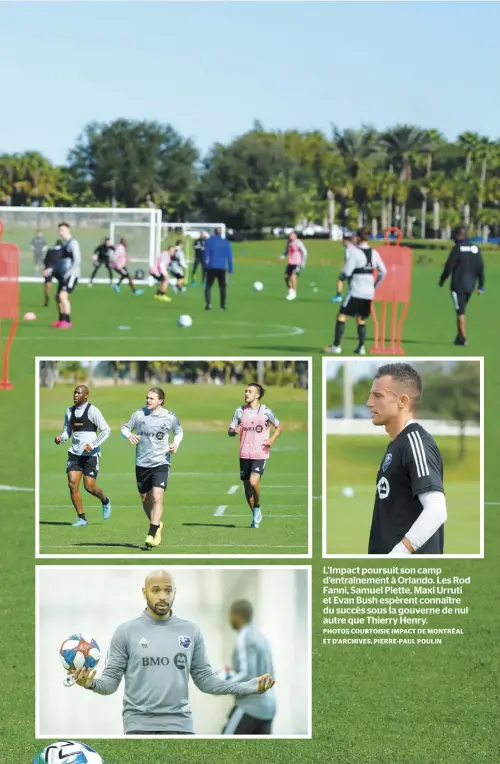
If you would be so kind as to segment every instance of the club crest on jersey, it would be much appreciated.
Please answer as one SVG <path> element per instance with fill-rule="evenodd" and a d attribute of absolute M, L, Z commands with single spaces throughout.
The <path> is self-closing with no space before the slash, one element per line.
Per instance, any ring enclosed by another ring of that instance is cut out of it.
<path fill-rule="evenodd" d="M 383 462 L 382 467 L 383 472 L 385 472 L 388 468 L 392 461 L 392 453 L 388 453 L 385 457 Z"/>
<path fill-rule="evenodd" d="M 179 636 L 179 645 L 185 649 L 188 649 L 192 643 L 192 639 L 188 636 Z"/>

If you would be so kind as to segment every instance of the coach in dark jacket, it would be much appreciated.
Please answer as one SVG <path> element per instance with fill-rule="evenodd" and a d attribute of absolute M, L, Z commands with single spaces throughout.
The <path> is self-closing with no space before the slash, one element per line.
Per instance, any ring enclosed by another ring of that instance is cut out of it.
<path fill-rule="evenodd" d="M 233 267 L 232 248 L 230 243 L 227 239 L 223 238 L 221 228 L 216 228 L 214 234 L 207 240 L 205 248 L 204 257 L 206 272 L 205 303 L 206 302 L 205 310 L 211 310 L 211 290 L 215 280 L 218 281 L 220 296 L 220 306 L 222 310 L 226 310 L 226 294 L 227 290 L 226 281 L 226 273 L 233 274 Z"/>

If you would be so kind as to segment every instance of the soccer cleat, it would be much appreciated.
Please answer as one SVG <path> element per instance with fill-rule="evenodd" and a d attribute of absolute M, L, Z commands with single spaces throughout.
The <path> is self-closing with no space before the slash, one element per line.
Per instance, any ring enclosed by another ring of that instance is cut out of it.
<path fill-rule="evenodd" d="M 196 284 L 196 280 L 192 280 L 190 286 L 194 287 Z"/>
<path fill-rule="evenodd" d="M 109 500 L 107 505 L 102 504 L 102 512 L 103 518 L 104 520 L 108 520 L 112 512 L 111 502 Z"/>
<path fill-rule="evenodd" d="M 458 336 L 455 338 L 454 345 L 457 346 L 467 346 L 467 341 L 465 337 Z"/>
<path fill-rule="evenodd" d="M 93 286 L 92 282 L 90 282 L 87 284 L 88 288 L 92 288 Z"/>
<path fill-rule="evenodd" d="M 60 319 L 54 322 L 49 326 L 52 328 L 60 328 L 61 323 L 63 323 Z"/>
<path fill-rule="evenodd" d="M 333 354 L 340 354 L 341 352 L 341 348 L 342 347 L 333 345 L 331 346 L 327 346 L 323 348 L 323 352 Z"/>
<path fill-rule="evenodd" d="M 154 296 L 154 299 L 164 302 L 171 302 L 171 298 L 168 296 L 164 294 L 158 294 Z"/>
<path fill-rule="evenodd" d="M 255 521 L 259 526 L 262 521 L 263 517 L 260 508 L 256 510 L 255 509 L 254 519 Z"/>
<path fill-rule="evenodd" d="M 296 299 L 296 293 L 294 292 L 292 292 L 288 294 L 285 299 L 288 301 L 291 301 Z"/>
<path fill-rule="evenodd" d="M 88 521 L 81 518 L 79 518 L 76 522 L 72 524 L 72 527 L 83 527 L 88 525 Z"/>
<path fill-rule="evenodd" d="M 155 542 L 155 545 L 158 546 L 161 544 L 162 538 L 163 522 L 160 522 L 159 527 L 159 528 L 156 533 L 154 538 Z"/>
<path fill-rule="evenodd" d="M 113 287 L 114 291 L 118 294 L 120 293 L 120 286 L 118 285 L 114 285 Z"/>
<path fill-rule="evenodd" d="M 205 305 L 205 311 L 208 311 L 212 309 L 212 306 L 211 305 L 207 305 L 206 307 Z"/>
<path fill-rule="evenodd" d="M 72 323 L 68 321 L 61 321 L 59 326 L 56 328 L 63 329 L 71 329 L 72 327 Z"/>
<path fill-rule="evenodd" d="M 342 296 L 341 294 L 337 294 L 331 298 L 329 302 L 336 303 L 342 302 Z"/>
<path fill-rule="evenodd" d="M 362 345 L 360 346 L 354 350 L 355 353 L 361 355 L 366 355 L 366 350 L 364 345 Z"/>
<path fill-rule="evenodd" d="M 138 296 L 142 295 L 144 290 L 137 290 L 137 289 L 132 293 L 137 296 Z"/>

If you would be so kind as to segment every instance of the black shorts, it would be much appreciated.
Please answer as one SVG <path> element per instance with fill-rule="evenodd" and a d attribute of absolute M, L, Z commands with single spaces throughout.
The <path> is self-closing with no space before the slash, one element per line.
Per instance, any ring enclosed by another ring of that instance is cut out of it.
<path fill-rule="evenodd" d="M 44 279 L 44 283 L 49 284 L 52 282 L 55 277 L 51 274 L 50 276 L 45 276 Z"/>
<path fill-rule="evenodd" d="M 162 464 L 154 467 L 146 467 L 136 466 L 136 476 L 137 486 L 139 493 L 147 493 L 154 487 L 158 487 L 166 490 L 168 481 L 169 471 L 170 464 Z"/>
<path fill-rule="evenodd" d="M 364 319 L 370 317 L 372 301 L 371 300 L 347 296 L 342 305 L 339 312 L 340 315 L 344 315 L 352 317 L 358 317 Z"/>
<path fill-rule="evenodd" d="M 97 478 L 99 470 L 99 455 L 75 455 L 68 451 L 68 458 L 66 468 L 67 473 L 74 471 L 82 472 L 84 476 Z"/>
<path fill-rule="evenodd" d="M 288 264 L 286 267 L 285 272 L 285 276 L 288 277 L 295 273 L 297 276 L 300 275 L 301 266 L 300 265 L 296 265 Z"/>
<path fill-rule="evenodd" d="M 160 283 L 162 283 L 166 280 L 166 276 L 163 274 L 158 275 L 154 274 L 150 274 L 154 279 Z"/>
<path fill-rule="evenodd" d="M 466 308 L 471 296 L 471 292 L 459 292 L 451 291 L 451 294 L 453 302 L 457 315 L 464 315 L 466 311 Z"/>
<path fill-rule="evenodd" d="M 132 731 L 125 733 L 128 735 L 182 735 L 195 734 L 190 732 L 172 731 L 165 730 L 163 731 L 145 731 Z"/>
<path fill-rule="evenodd" d="M 169 269 L 168 271 L 173 278 L 181 279 L 185 277 L 185 273 L 183 269 L 181 268 L 177 268 L 175 269 Z"/>
<path fill-rule="evenodd" d="M 70 276 L 69 278 L 58 279 L 58 289 L 57 293 L 65 292 L 70 295 L 75 289 L 78 283 L 78 279 L 74 277 Z"/>
<path fill-rule="evenodd" d="M 120 268 L 113 268 L 114 271 L 124 278 L 125 278 L 129 276 L 129 273 L 128 269 L 124 267 L 125 268 L 118 269 Z"/>
<path fill-rule="evenodd" d="M 264 720 L 256 718 L 246 713 L 241 709 L 236 706 L 232 709 L 222 733 L 226 735 L 268 735 L 272 734 L 272 720 Z"/>
<path fill-rule="evenodd" d="M 246 481 L 250 479 L 251 473 L 255 473 L 262 476 L 264 472 L 267 460 L 265 459 L 256 459 L 240 458 L 240 478 L 242 481 Z"/>

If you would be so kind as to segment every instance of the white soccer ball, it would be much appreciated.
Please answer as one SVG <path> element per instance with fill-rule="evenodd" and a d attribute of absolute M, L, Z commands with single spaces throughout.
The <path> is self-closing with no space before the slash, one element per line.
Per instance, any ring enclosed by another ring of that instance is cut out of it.
<path fill-rule="evenodd" d="M 353 488 L 349 486 L 343 487 L 342 494 L 345 498 L 350 498 L 354 497 L 355 492 Z"/>
<path fill-rule="evenodd" d="M 102 757 L 92 748 L 84 743 L 72 741 L 59 741 L 48 745 L 34 758 L 32 764 L 60 764 L 60 762 L 64 762 L 68 764 L 104 764 Z"/>
<path fill-rule="evenodd" d="M 253 283 L 253 289 L 256 291 L 262 291 L 264 288 L 263 282 L 257 281 Z"/>
<path fill-rule="evenodd" d="M 68 637 L 61 645 L 59 652 L 60 659 L 62 664 L 66 670 L 87 669 L 94 669 L 97 665 L 100 659 L 100 649 L 98 644 L 92 637 L 80 634 L 75 634 Z"/>
<path fill-rule="evenodd" d="M 193 321 L 190 315 L 180 315 L 177 322 L 180 327 L 185 328 L 190 328 L 192 325 Z"/>

